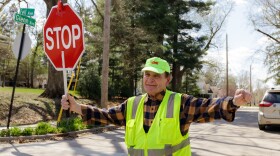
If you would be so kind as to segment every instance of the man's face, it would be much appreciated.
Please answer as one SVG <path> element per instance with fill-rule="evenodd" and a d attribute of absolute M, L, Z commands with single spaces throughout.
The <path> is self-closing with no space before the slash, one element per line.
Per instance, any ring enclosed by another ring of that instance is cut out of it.
<path fill-rule="evenodd" d="M 166 77 L 165 74 L 166 73 L 160 74 L 150 71 L 145 71 L 143 77 L 144 88 L 147 93 L 152 96 L 154 96 L 162 91 L 166 89 L 166 87 L 168 84 L 170 80 L 170 77 Z"/>

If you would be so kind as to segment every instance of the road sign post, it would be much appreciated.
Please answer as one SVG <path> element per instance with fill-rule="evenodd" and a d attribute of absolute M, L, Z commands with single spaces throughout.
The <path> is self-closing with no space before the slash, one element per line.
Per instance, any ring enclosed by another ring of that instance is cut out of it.
<path fill-rule="evenodd" d="M 43 29 L 44 41 L 44 49 L 45 53 L 52 64 L 57 71 L 63 71 L 64 91 L 67 97 L 67 85 L 66 70 L 73 70 L 76 66 L 84 51 L 85 46 L 84 45 L 84 37 L 83 24 L 82 20 L 71 7 L 68 3 L 62 4 L 62 1 L 58 1 L 58 5 L 54 6 L 51 10 L 49 14 L 46 22 Z M 62 111 L 62 107 L 58 116 L 58 123 L 59 125 Z M 69 111 L 66 111 L 66 116 L 69 117 Z"/>
<path fill-rule="evenodd" d="M 12 112 L 13 103 L 14 99 L 14 95 L 16 86 L 18 73 L 20 60 L 21 60 L 22 56 L 23 48 L 24 50 L 25 32 L 26 24 L 33 26 L 35 26 L 35 19 L 30 18 L 26 16 L 25 15 L 29 13 L 34 15 L 34 10 L 35 9 L 30 9 L 26 8 L 26 11 L 23 11 L 21 12 L 22 14 L 18 14 L 16 13 L 14 17 L 14 20 L 21 23 L 24 23 L 23 28 L 21 33 L 21 37 L 20 42 L 19 49 L 17 47 L 19 46 L 14 46 L 13 49 L 17 49 L 20 51 L 18 52 L 17 61 L 16 70 L 13 83 L 13 89 L 12 93 L 11 102 L 9 109 L 8 119 L 7 124 L 7 129 L 9 129 L 10 124 L 10 120 Z M 32 11 L 29 10 L 33 10 L 33 12 L 33 13 L 31 13 Z M 30 43 L 28 42 L 28 44 L 32 44 Z"/>
<path fill-rule="evenodd" d="M 13 89 L 12 93 L 11 102 L 9 110 L 8 119 L 7 125 L 7 129 L 9 129 L 10 121 L 12 110 L 13 103 L 15 90 L 17 80 L 19 65 L 22 52 L 22 49 L 24 44 L 25 28 L 25 23 L 22 30 L 21 42 L 20 46 L 19 53 L 18 57 L 17 62 L 16 70 L 13 83 Z"/>

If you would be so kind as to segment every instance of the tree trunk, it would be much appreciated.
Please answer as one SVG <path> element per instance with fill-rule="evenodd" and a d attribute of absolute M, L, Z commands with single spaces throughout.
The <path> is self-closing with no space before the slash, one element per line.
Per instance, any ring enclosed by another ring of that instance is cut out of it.
<path fill-rule="evenodd" d="M 182 91 L 181 87 L 182 88 L 183 87 L 182 82 L 183 76 L 185 72 L 185 70 L 184 69 L 180 70 L 180 66 L 178 70 L 179 72 L 177 74 L 177 84 L 176 82 L 177 88 L 178 90 L 176 91 Z"/>
<path fill-rule="evenodd" d="M 180 65 L 174 60 L 172 68 L 172 90 L 174 91 L 178 91 L 177 82 L 178 84 L 178 76 L 180 69 Z M 177 44 L 178 42 L 178 36 L 176 33 L 173 37 L 173 50 L 174 54 L 172 55 L 176 56 L 178 52 Z"/>
<path fill-rule="evenodd" d="M 105 3 L 105 9 L 104 26 L 104 33 L 103 40 L 104 38 L 103 51 L 103 56 L 102 73 L 102 78 L 101 95 L 101 105 L 104 109 L 105 108 L 107 107 L 108 97 L 108 83 L 109 65 L 109 51 L 110 31 L 110 6 L 111 2 L 110 0 L 106 0 Z"/>
<path fill-rule="evenodd" d="M 182 73 L 184 72 L 180 71 L 180 65 L 176 64 L 178 63 L 173 63 L 172 74 L 172 90 L 178 92 L 176 91 L 180 91 L 180 89 L 182 86 L 182 78 L 183 74 Z"/>
<path fill-rule="evenodd" d="M 181 90 L 182 84 L 182 79 L 184 71 L 185 70 L 180 70 L 181 66 L 179 63 L 175 62 L 173 62 L 172 71 L 172 90 L 177 92 Z M 176 19 L 177 29 L 174 35 L 173 36 L 173 49 L 174 55 L 173 53 L 174 58 L 180 57 L 176 55 L 178 55 L 178 41 L 179 27 L 178 27 L 180 19 L 179 14 L 179 8 L 176 12 Z"/>
<path fill-rule="evenodd" d="M 2 87 L 6 87 L 5 86 L 6 81 L 5 83 L 6 79 L 7 70 L 9 69 L 7 69 L 9 66 L 9 61 L 6 62 L 6 60 L 4 60 L 4 65 L 3 69 L 5 69 L 4 72 L 3 76 L 3 80 Z"/>
<path fill-rule="evenodd" d="M 38 35 L 36 47 L 35 48 L 31 62 L 31 68 L 30 79 L 31 77 L 30 83 L 30 87 L 33 88 L 34 88 L 34 69 L 35 71 L 34 67 L 35 69 L 35 63 L 37 62 L 35 62 L 37 54 L 37 52 L 39 45 L 40 45 L 43 43 L 38 41 L 39 39 L 40 41 L 39 36 L 42 37 L 39 35 Z"/>
<path fill-rule="evenodd" d="M 60 98 L 64 93 L 63 77 L 63 73 L 60 71 L 56 71 L 52 64 L 49 61 L 48 74 L 48 81 L 46 89 L 40 96 L 44 97 L 53 98 Z M 58 0 L 44 0 L 46 4 L 47 8 L 47 12 L 46 17 L 47 17 L 50 11 L 53 6 L 57 5 Z M 68 1 L 66 0 L 62 0 L 63 3 L 65 3 Z"/>
<path fill-rule="evenodd" d="M 29 75 L 30 71 L 30 63 L 28 60 L 27 67 L 26 79 L 27 77 L 26 82 L 26 86 L 24 87 L 30 88 L 30 73 Z"/>
<path fill-rule="evenodd" d="M 2 75 L 2 82 L 1 86 L 4 87 L 5 85 L 4 86 L 5 82 L 5 76 L 6 72 L 5 68 L 6 64 L 6 60 L 4 60 L 3 70 Z"/>
<path fill-rule="evenodd" d="M 56 71 L 56 70 L 50 62 L 49 61 L 48 74 L 48 81 L 46 89 L 41 95 L 41 96 L 51 98 L 60 98 L 64 93 L 63 77 L 63 73 L 60 71 Z"/>
<path fill-rule="evenodd" d="M 3 87 L 5 87 L 5 75 L 3 75 L 2 86 Z"/>
<path fill-rule="evenodd" d="M 34 60 L 32 60 L 31 69 L 30 77 L 31 77 L 30 83 L 30 87 L 33 88 L 34 88 L 34 63 L 35 65 Z"/>

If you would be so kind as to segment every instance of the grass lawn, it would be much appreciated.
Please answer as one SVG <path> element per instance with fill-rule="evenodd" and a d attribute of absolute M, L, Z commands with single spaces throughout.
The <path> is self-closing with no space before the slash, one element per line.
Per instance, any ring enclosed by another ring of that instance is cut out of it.
<path fill-rule="evenodd" d="M 26 88 L 21 88 L 17 87 L 15 90 L 16 93 L 30 93 L 39 95 L 43 93 L 44 91 L 44 89 L 40 89 Z M 0 91 L 3 92 L 8 92 L 12 93 L 13 87 L 0 87 Z"/>
<path fill-rule="evenodd" d="M 38 96 L 44 92 L 44 89 L 21 88 L 20 87 L 15 89 L 15 93 L 13 105 L 11 121 L 11 125 L 17 125 L 32 124 L 36 123 L 40 121 L 48 121 L 57 119 L 58 112 L 60 108 L 60 99 L 52 99 Z M 13 87 L 0 87 L 0 126 L 5 126 L 7 123 L 7 119 L 11 102 L 11 98 Z M 93 103 L 89 100 L 85 99 L 77 99 L 77 102 L 84 104 Z M 72 94 L 73 90 L 69 92 Z"/>
<path fill-rule="evenodd" d="M 45 89 L 40 89 L 30 88 L 26 88 L 18 87 L 15 89 L 15 93 L 28 93 L 35 94 L 39 95 L 43 93 Z M 12 93 L 13 87 L 0 87 L 0 92 L 8 92 Z M 73 95 L 79 95 L 77 91 L 75 91 L 75 92 L 71 90 L 69 93 Z"/>

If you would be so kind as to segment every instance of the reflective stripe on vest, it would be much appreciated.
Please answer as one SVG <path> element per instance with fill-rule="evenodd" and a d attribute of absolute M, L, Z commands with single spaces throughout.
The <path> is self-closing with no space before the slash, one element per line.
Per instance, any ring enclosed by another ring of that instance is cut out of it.
<path fill-rule="evenodd" d="M 163 149 L 148 149 L 148 155 L 155 156 L 160 156 L 164 155 L 168 156 L 172 156 L 172 153 L 174 153 L 183 148 L 189 145 L 190 143 L 190 141 L 188 137 L 187 139 L 181 142 L 181 143 L 174 146 L 169 145 L 165 145 L 165 148 Z M 131 148 L 128 148 L 128 151 L 129 155 L 134 156 L 144 156 L 144 149 L 134 149 L 133 147 L 129 147 Z"/>
<path fill-rule="evenodd" d="M 132 115 L 131 119 L 135 119 L 136 114 L 139 103 L 142 97 L 142 95 L 138 95 L 140 96 L 136 96 L 133 103 Z"/>
<path fill-rule="evenodd" d="M 177 94 L 173 92 L 174 93 L 171 93 L 168 101 L 168 105 L 169 103 L 166 115 L 166 118 L 173 118 L 174 104 L 174 102 L 175 94 Z"/>
<path fill-rule="evenodd" d="M 172 93 L 169 98 L 168 103 L 169 103 L 166 116 L 168 118 L 173 118 L 173 116 L 174 104 L 173 106 L 175 95 L 177 93 Z M 142 97 L 142 95 L 138 96 L 136 96 L 133 102 L 133 106 L 132 115 L 131 119 L 135 119 L 136 114 L 139 103 Z"/>

